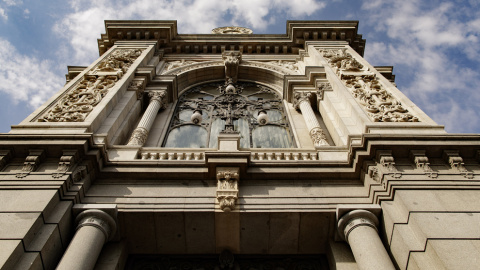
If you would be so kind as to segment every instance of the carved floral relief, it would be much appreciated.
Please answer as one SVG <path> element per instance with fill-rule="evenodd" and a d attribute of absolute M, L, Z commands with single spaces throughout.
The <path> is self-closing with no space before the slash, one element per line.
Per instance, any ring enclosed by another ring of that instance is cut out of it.
<path fill-rule="evenodd" d="M 237 168 L 217 168 L 217 199 L 219 203 L 220 208 L 224 211 L 228 212 L 234 210 L 236 202 L 238 198 L 238 191 L 239 169 Z"/>
<path fill-rule="evenodd" d="M 337 75 L 357 101 L 359 103 L 374 122 L 419 122 L 419 119 L 410 113 L 406 108 L 402 106 L 401 102 L 391 95 L 380 82 L 374 73 L 371 72 L 344 49 L 338 50 L 321 50 L 323 56 L 328 62 Z"/>
<path fill-rule="evenodd" d="M 69 91 L 48 111 L 37 120 L 40 122 L 82 122 L 94 108 L 103 98 L 116 83 L 127 71 L 133 63 L 142 53 L 142 49 L 117 49 L 104 59 L 94 68 L 88 72 L 80 82 Z"/>

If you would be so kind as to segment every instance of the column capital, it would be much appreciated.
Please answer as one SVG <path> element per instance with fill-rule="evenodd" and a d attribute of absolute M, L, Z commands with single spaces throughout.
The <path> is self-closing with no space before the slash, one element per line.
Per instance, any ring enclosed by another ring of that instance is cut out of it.
<path fill-rule="evenodd" d="M 151 102 L 155 100 L 161 103 L 162 103 L 163 99 L 166 95 L 167 94 L 165 90 L 160 90 L 156 91 L 150 91 L 149 90 L 148 95 L 150 99 L 150 103 Z"/>
<path fill-rule="evenodd" d="M 75 204 L 72 208 L 74 216 L 76 214 L 75 222 L 76 226 L 76 230 L 86 226 L 92 226 L 100 230 L 105 236 L 105 243 L 112 239 L 115 235 L 117 230 L 117 220 L 116 222 L 117 210 L 116 205 L 104 204 L 94 205 L 96 204 Z"/>
<path fill-rule="evenodd" d="M 361 226 L 367 226 L 373 228 L 378 231 L 376 227 L 380 224 L 376 215 L 370 211 L 361 209 L 356 209 L 358 210 L 353 210 L 343 215 L 338 221 L 338 230 L 340 237 L 344 240 L 348 242 L 348 237 L 351 232 L 355 229 Z"/>
<path fill-rule="evenodd" d="M 310 99 L 312 95 L 312 93 L 311 92 L 301 91 L 296 91 L 294 92 L 293 101 L 293 106 L 296 110 L 300 110 L 300 104 L 303 102 L 308 102 L 308 103 L 311 107 L 311 103 Z"/>

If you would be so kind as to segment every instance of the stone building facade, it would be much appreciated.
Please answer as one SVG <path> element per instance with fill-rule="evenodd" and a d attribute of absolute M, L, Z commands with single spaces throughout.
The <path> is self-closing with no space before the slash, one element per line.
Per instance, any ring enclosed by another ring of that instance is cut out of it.
<path fill-rule="evenodd" d="M 2 269 L 223 269 L 469 269 L 477 267 L 480 256 L 480 167 L 480 135 L 448 134 L 395 87 L 392 67 L 374 67 L 363 59 L 365 40 L 357 33 L 358 21 L 288 21 L 286 35 L 260 35 L 241 27 L 215 28 L 211 34 L 178 34 L 176 21 L 105 21 L 106 32 L 98 41 L 100 57 L 88 67 L 69 67 L 66 85 L 54 96 L 8 133 L 0 135 L 0 250 Z"/>

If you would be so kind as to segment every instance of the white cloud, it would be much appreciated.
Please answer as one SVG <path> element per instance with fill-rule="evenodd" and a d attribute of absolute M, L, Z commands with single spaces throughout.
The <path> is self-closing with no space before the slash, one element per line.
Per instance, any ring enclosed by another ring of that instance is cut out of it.
<path fill-rule="evenodd" d="M 285 13 L 290 16 L 308 16 L 324 7 L 325 3 L 312 0 L 299 0 L 295 2 L 290 0 L 233 0 L 223 1 L 201 0 L 186 0 L 168 1 L 164 0 L 154 1 L 149 0 L 127 1 L 114 1 L 110 0 L 94 1 L 79 0 L 69 2 L 74 11 L 55 24 L 54 30 L 70 43 L 74 53 L 72 60 L 85 65 L 92 61 L 97 51 L 96 40 L 104 30 L 104 20 L 119 19 L 123 20 L 134 19 L 167 20 L 178 20 L 178 33 L 209 33 L 212 29 L 220 26 L 235 25 L 245 26 L 262 31 L 275 22 L 274 13 Z"/>
<path fill-rule="evenodd" d="M 5 10 L 1 8 L 0 9 L 0 17 L 5 21 L 9 20 L 8 19 L 8 15 L 7 15 Z"/>
<path fill-rule="evenodd" d="M 23 4 L 23 1 L 21 0 L 3 0 L 4 3 L 8 6 L 17 6 Z"/>
<path fill-rule="evenodd" d="M 477 89 L 480 85 L 480 78 L 474 69 L 480 65 L 479 51 L 480 43 L 478 38 L 480 34 L 480 12 L 472 12 L 466 7 L 460 7 L 452 2 L 405 0 L 401 1 L 389 0 L 390 1 L 364 2 L 362 9 L 369 11 L 368 22 L 376 31 L 375 37 L 384 41 L 369 43 L 366 50 L 366 58 L 373 64 L 395 64 L 397 77 L 406 76 L 402 90 L 429 115 L 440 124 L 445 124 L 448 131 L 463 132 L 469 132 L 480 129 L 480 122 L 471 120 L 480 118 L 480 93 Z"/>
<path fill-rule="evenodd" d="M 25 102 L 32 108 L 37 108 L 47 99 L 60 89 L 64 80 L 51 71 L 54 69 L 53 63 L 39 59 L 35 57 L 19 54 L 17 50 L 7 41 L 0 38 L 0 71 L 0 91 L 8 95 L 15 103 L 20 102 Z"/>

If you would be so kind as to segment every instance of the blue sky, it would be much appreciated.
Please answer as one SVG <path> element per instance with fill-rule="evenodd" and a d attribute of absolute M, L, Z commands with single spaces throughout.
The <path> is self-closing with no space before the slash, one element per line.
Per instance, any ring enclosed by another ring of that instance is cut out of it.
<path fill-rule="evenodd" d="M 439 124 L 444 125 L 449 133 L 480 133 L 480 0 L 439 1 L 431 0 L 371 0 L 367 1 L 337 0 L 324 1 L 304 0 L 225 0 L 221 1 L 201 0 L 156 1 L 152 0 L 123 1 L 101 0 L 48 1 L 28 0 L 0 0 L 0 132 L 8 132 L 11 126 L 21 121 L 63 86 L 68 65 L 88 65 L 98 57 L 97 40 L 105 30 L 103 21 L 107 19 L 131 19 L 178 20 L 178 33 L 210 33 L 211 29 L 221 26 L 236 25 L 249 27 L 256 33 L 286 33 L 286 20 L 360 20 L 359 32 L 366 40 L 365 58 L 373 65 L 393 65 L 398 88 Z"/>

